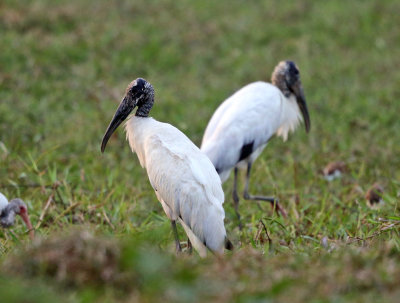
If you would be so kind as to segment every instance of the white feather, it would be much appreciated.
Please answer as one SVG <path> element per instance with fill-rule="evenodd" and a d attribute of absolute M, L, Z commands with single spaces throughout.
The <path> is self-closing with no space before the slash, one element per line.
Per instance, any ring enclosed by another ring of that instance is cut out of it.
<path fill-rule="evenodd" d="M 8 204 L 8 200 L 0 191 L 0 215 L 2 211 Z"/>
<path fill-rule="evenodd" d="M 205 243 L 208 248 L 216 252 L 223 251 L 226 235 L 224 224 L 224 210 L 222 206 L 224 198 L 220 179 L 209 159 L 181 132 L 169 124 L 159 122 L 151 118 L 145 118 L 134 116 L 127 121 L 125 127 L 128 141 L 133 152 L 136 152 L 142 167 L 146 168 L 150 182 L 169 219 L 181 222 L 193 245 L 203 256 L 203 249 L 200 244 Z"/>
<path fill-rule="evenodd" d="M 227 179 L 232 168 L 237 165 L 241 167 L 248 162 L 253 162 L 259 155 L 265 147 L 269 139 L 276 134 L 286 140 L 289 132 L 295 130 L 301 120 L 301 113 L 294 97 L 286 98 L 276 86 L 268 83 L 259 81 L 245 86 L 223 102 L 218 108 L 212 117 L 206 129 L 201 146 L 201 150 L 207 155 L 218 170 L 223 183 Z M 249 157 L 238 163 L 242 147 L 254 141 L 253 152 Z"/>
<path fill-rule="evenodd" d="M 282 121 L 280 126 L 276 132 L 276 135 L 283 138 L 283 141 L 286 141 L 288 136 L 289 132 L 294 132 L 299 125 L 302 120 L 301 112 L 300 112 L 295 96 L 291 95 L 288 99 L 282 95 L 283 99 L 281 103 L 281 116 L 280 120 Z"/>

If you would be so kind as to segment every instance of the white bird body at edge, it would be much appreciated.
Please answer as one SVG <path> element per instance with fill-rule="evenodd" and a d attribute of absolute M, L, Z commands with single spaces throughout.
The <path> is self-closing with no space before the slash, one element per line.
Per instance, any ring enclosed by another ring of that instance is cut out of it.
<path fill-rule="evenodd" d="M 243 168 L 247 167 L 247 162 L 253 162 L 261 153 L 266 146 L 269 139 L 275 134 L 286 140 L 290 131 L 294 131 L 302 120 L 301 113 L 293 95 L 289 97 L 285 97 L 281 91 L 275 86 L 269 83 L 259 81 L 249 84 L 242 88 L 227 99 L 221 104 L 213 115 L 206 129 L 202 142 L 201 149 L 210 159 L 215 166 L 223 183 L 228 179 L 231 169 L 236 166 Z M 252 152 L 248 157 L 238 162 L 243 146 L 253 143 Z"/>
<path fill-rule="evenodd" d="M 212 163 L 181 131 L 169 124 L 160 122 L 152 118 L 132 116 L 125 126 L 128 141 L 133 152 L 137 154 L 141 166 L 146 169 L 151 184 L 169 219 L 180 221 L 193 245 L 198 251 L 201 256 L 205 256 L 207 251 L 206 246 L 216 252 L 223 252 L 226 233 L 223 222 L 225 214 L 222 205 L 224 201 L 224 195 L 219 178 Z"/>
<path fill-rule="evenodd" d="M 7 228 L 14 225 L 15 219 L 16 214 L 20 216 L 26 225 L 29 231 L 29 235 L 32 240 L 34 237 L 34 232 L 33 227 L 30 221 L 26 204 L 22 200 L 18 198 L 13 199 L 9 201 L 1 192 L 0 195 L 0 227 L 4 227 Z"/>
<path fill-rule="evenodd" d="M 1 214 L 3 210 L 8 204 L 8 200 L 0 191 L 0 214 Z"/>

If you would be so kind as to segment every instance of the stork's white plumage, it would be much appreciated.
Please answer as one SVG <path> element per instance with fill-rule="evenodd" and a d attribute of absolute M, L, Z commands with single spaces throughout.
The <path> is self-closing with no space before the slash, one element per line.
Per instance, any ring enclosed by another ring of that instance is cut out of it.
<path fill-rule="evenodd" d="M 222 206 L 224 199 L 224 195 L 219 178 L 211 161 L 180 131 L 169 124 L 159 122 L 148 116 L 154 101 L 154 92 L 152 86 L 146 80 L 139 78 L 128 86 L 126 94 L 109 126 L 103 139 L 102 152 L 108 140 L 112 133 L 129 114 L 135 106 L 139 106 L 136 114 L 127 121 L 125 128 L 130 146 L 133 152 L 136 152 L 142 167 L 146 169 L 151 184 L 166 214 L 171 221 L 176 240 L 177 250 L 181 250 L 176 231 L 175 221 L 180 221 L 192 244 L 202 257 L 206 256 L 207 248 L 214 252 L 223 253 L 224 245 L 229 246 L 224 225 L 224 210 Z"/>
<path fill-rule="evenodd" d="M 236 212 L 239 218 L 238 205 L 239 200 L 236 189 L 238 168 L 247 168 L 247 176 L 244 194 L 244 199 L 255 200 L 262 200 L 276 203 L 278 209 L 285 215 L 284 211 L 273 197 L 253 196 L 249 195 L 248 188 L 251 165 L 260 154 L 271 137 L 275 135 L 279 136 L 286 140 L 290 131 L 294 131 L 299 124 L 303 114 L 307 133 L 310 126 L 309 116 L 298 69 L 292 61 L 282 61 L 277 66 L 272 75 L 272 84 L 264 82 L 255 82 L 244 87 L 223 102 L 218 108 L 209 122 L 202 141 L 201 149 L 211 160 L 220 176 L 221 180 L 225 182 L 234 167 L 235 173 L 233 196 Z"/>

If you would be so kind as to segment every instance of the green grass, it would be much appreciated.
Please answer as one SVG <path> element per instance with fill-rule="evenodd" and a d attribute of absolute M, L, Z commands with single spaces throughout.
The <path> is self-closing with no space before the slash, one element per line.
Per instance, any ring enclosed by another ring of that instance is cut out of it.
<path fill-rule="evenodd" d="M 10 302 L 22 302 L 28 295 L 33 302 L 52 302 L 61 295 L 68 302 L 151 302 L 189 302 L 207 300 L 222 302 L 263 302 L 267 301 L 316 302 L 396 302 L 400 277 L 399 257 L 400 133 L 399 111 L 400 53 L 398 1 L 297 1 L 293 3 L 278 1 L 171 1 L 15 1 L 5 0 L 0 7 L 0 191 L 9 197 L 19 196 L 27 202 L 34 226 L 44 215 L 36 234 L 43 239 L 37 249 L 59 239 L 77 226 L 90 230 L 107 243 L 112 242 L 117 251 L 114 269 L 118 280 L 83 281 L 72 275 L 67 282 L 48 270 L 48 259 L 37 260 L 25 271 L 18 262 L 27 262 L 35 256 L 21 221 L 11 230 L 0 230 L 1 279 L 0 294 Z M 136 157 L 130 151 L 121 128 L 112 139 L 104 156 L 100 152 L 101 138 L 128 83 L 139 76 L 148 79 L 156 89 L 156 102 L 151 114 L 157 119 L 175 125 L 199 146 L 207 122 L 218 105 L 238 88 L 252 81 L 269 79 L 274 66 L 283 59 L 293 59 L 299 66 L 310 112 L 312 127 L 309 136 L 301 128 L 285 142 L 274 138 L 255 164 L 251 184 L 251 193 L 275 194 L 289 212 L 289 217 L 284 219 L 272 213 L 268 205 L 242 201 L 240 207 L 246 227 L 240 233 L 231 200 L 232 179 L 224 184 L 227 231 L 237 250 L 223 259 L 211 257 L 201 261 L 197 256 L 176 258 L 169 223 Z M 341 179 L 327 183 L 319 172 L 329 161 L 347 162 L 349 170 Z M 375 181 L 383 184 L 385 204 L 379 209 L 370 209 L 365 202 L 364 193 Z M 260 218 L 265 223 L 271 242 L 264 232 L 257 238 Z M 54 197 L 45 214 L 44 207 L 50 197 Z"/>

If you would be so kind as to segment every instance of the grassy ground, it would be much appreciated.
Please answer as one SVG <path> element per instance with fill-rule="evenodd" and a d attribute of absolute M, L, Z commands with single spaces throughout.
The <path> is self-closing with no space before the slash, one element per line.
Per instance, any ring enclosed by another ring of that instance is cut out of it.
<path fill-rule="evenodd" d="M 136 1 L 18 1 L 4 0 L 0 6 L 0 191 L 10 197 L 20 196 L 26 201 L 40 240 L 31 247 L 22 223 L 10 230 L 0 230 L 0 295 L 8 302 L 21 302 L 28 296 L 33 303 L 60 300 L 68 302 L 162 302 L 193 302 L 197 301 L 236 302 L 395 302 L 399 295 L 400 270 L 399 249 L 400 141 L 399 122 L 400 74 L 399 1 L 297 1 L 291 4 L 280 1 L 193 1 L 187 2 L 166 0 L 142 2 Z M 258 80 L 268 80 L 275 65 L 282 59 L 292 59 L 299 65 L 311 116 L 312 128 L 308 136 L 301 128 L 285 143 L 273 139 L 253 168 L 251 193 L 276 194 L 289 212 L 287 220 L 273 214 L 268 205 L 242 201 L 240 208 L 246 226 L 242 232 L 238 230 L 231 199 L 232 179 L 224 184 L 226 196 L 226 227 L 237 251 L 220 259 L 212 257 L 202 261 L 196 256 L 176 258 L 169 224 L 141 167 L 125 141 L 122 129 L 111 139 L 106 154 L 100 155 L 101 138 L 128 83 L 138 76 L 147 78 L 156 89 L 156 101 L 152 116 L 177 126 L 199 145 L 207 122 L 220 102 L 244 84 Z M 346 161 L 349 171 L 340 179 L 329 183 L 321 177 L 321 169 L 330 161 Z M 385 205 L 378 209 L 370 209 L 365 202 L 364 193 L 375 181 L 383 185 Z M 259 223 L 261 219 L 265 224 L 271 241 Z M 109 272 L 103 273 L 100 268 L 110 268 Z M 78 227 L 87 231 L 71 231 Z"/>

